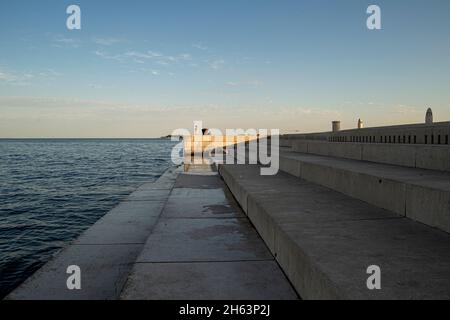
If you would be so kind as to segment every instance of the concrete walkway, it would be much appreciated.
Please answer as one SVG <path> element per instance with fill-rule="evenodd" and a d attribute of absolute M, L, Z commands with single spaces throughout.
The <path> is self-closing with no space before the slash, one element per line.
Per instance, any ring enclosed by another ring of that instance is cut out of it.
<path fill-rule="evenodd" d="M 254 228 L 230 195 L 217 173 L 208 166 L 191 166 L 188 173 L 181 173 L 181 168 L 171 168 L 155 183 L 144 184 L 115 208 L 108 213 L 70 245 L 58 254 L 10 294 L 6 299 L 17 300 L 58 300 L 153 299 L 298 299 L 296 293 Z M 81 290 L 68 290 L 66 283 L 68 278 L 67 269 L 71 264 L 81 268 Z"/>
<path fill-rule="evenodd" d="M 104 216 L 70 245 L 58 253 L 53 260 L 49 261 L 4 299 L 21 300 L 98 300 L 117 299 L 120 294 L 134 262 L 141 251 L 165 204 L 179 173 L 179 169 L 170 168 L 154 183 L 144 184 L 121 203 Z M 67 268 L 72 265 L 80 266 L 81 272 L 81 290 L 68 290 L 66 282 L 68 277 Z"/>
<path fill-rule="evenodd" d="M 180 174 L 157 223 L 135 264 L 121 296 L 121 299 L 297 299 L 297 295 L 262 240 L 226 189 L 216 172 L 208 166 L 194 166 L 189 168 L 189 172 Z"/>

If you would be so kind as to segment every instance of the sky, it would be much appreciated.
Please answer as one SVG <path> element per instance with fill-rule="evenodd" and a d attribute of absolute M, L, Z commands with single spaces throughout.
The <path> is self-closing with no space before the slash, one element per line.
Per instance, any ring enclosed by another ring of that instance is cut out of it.
<path fill-rule="evenodd" d="M 279 129 L 283 132 L 313 132 L 330 130 L 332 120 L 342 120 L 342 128 L 353 128 L 361 117 L 366 127 L 385 125 L 423 122 L 427 107 L 433 108 L 435 121 L 450 121 L 450 0 L 383 1 L 345 0 L 277 0 L 178 0 L 151 1 L 147 0 L 72 0 L 1 0 L 0 5 L 0 138 L 115 138 L 156 137 L 169 134 L 177 128 L 193 129 L 193 121 L 200 120 L 209 128 L 256 128 Z M 367 6 L 377 4 L 381 10 L 382 30 L 369 30 L 366 25 Z M 66 8 L 73 3 L 81 8 L 81 30 L 68 30 Z"/>

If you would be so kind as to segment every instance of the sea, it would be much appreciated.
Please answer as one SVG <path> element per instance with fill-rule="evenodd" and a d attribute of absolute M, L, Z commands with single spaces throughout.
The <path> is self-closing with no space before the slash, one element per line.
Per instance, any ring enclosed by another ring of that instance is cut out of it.
<path fill-rule="evenodd" d="M 159 139 L 3 139 L 0 142 L 0 300 L 49 260 L 61 249 L 77 237 L 142 184 L 155 181 L 172 165 L 171 151 L 176 142 Z"/>

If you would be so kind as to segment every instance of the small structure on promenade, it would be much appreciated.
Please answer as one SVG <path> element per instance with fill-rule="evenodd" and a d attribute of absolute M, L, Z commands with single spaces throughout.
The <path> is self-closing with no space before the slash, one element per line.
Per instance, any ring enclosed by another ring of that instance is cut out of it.
<path fill-rule="evenodd" d="M 357 128 L 360 129 L 364 128 L 364 125 L 362 120 L 360 119 L 358 119 Z"/>
<path fill-rule="evenodd" d="M 332 132 L 339 132 L 341 129 L 341 122 L 339 121 L 333 121 L 332 124 Z"/>
<path fill-rule="evenodd" d="M 433 124 L 433 115 L 431 107 L 430 109 L 429 107 L 426 113 L 425 122 L 427 124 Z"/>

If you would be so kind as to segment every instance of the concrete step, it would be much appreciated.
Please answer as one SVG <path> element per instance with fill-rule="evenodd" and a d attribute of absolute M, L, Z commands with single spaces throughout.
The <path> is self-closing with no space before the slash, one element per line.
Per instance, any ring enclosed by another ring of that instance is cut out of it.
<path fill-rule="evenodd" d="M 372 143 L 334 142 L 294 139 L 291 139 L 280 137 L 280 145 L 284 147 L 288 147 L 297 152 L 350 159 L 397 165 L 425 169 L 445 171 L 450 172 L 450 145 L 401 144 L 397 143 Z"/>
<path fill-rule="evenodd" d="M 393 213 L 340 193 L 282 172 L 274 176 L 261 176 L 259 165 L 220 165 L 219 171 L 227 185 L 266 243 L 272 253 L 302 298 L 307 299 L 450 299 L 450 235 L 441 231 L 399 216 Z M 381 269 L 381 290 L 369 290 L 366 283 L 369 276 L 366 272 L 370 265 L 378 265 Z"/>
<path fill-rule="evenodd" d="M 302 179 L 324 186 L 352 197 L 391 211 L 400 216 L 404 216 L 450 233 L 450 173 L 362 161 L 294 152 L 287 148 L 281 148 L 280 157 L 280 170 Z"/>

